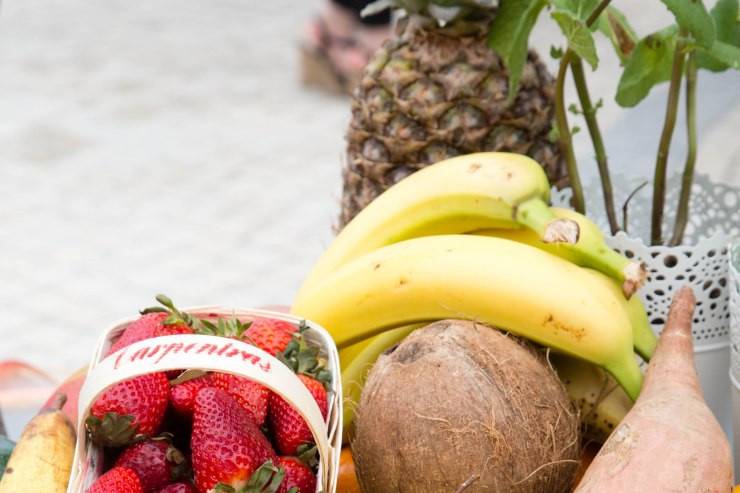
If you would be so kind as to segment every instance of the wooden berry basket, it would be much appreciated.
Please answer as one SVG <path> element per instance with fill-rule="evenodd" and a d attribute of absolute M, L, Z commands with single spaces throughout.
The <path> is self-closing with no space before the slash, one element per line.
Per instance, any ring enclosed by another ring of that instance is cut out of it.
<path fill-rule="evenodd" d="M 203 335 L 177 335 L 160 337 L 138 342 L 104 358 L 113 342 L 135 318 L 128 318 L 115 324 L 103 332 L 91 361 L 85 382 L 80 392 L 77 445 L 68 489 L 68 493 L 84 493 L 103 471 L 103 451 L 87 439 L 84 423 L 96 398 L 111 385 L 130 378 L 148 373 L 180 369 L 197 369 L 230 373 L 248 378 L 265 386 L 285 399 L 301 414 L 311 428 L 319 453 L 317 492 L 335 493 L 338 474 L 342 435 L 342 394 L 338 354 L 332 338 L 323 328 L 310 321 L 305 321 L 308 328 L 304 334 L 308 342 L 320 348 L 320 356 L 326 359 L 328 369 L 331 373 L 327 420 L 323 420 L 320 410 L 310 393 L 292 371 L 275 357 L 252 345 L 232 339 Z M 183 310 L 199 318 L 213 320 L 220 317 L 235 317 L 243 321 L 258 317 L 267 317 L 287 321 L 297 326 L 303 319 L 283 313 L 253 309 L 233 309 L 221 307 L 200 307 Z"/>

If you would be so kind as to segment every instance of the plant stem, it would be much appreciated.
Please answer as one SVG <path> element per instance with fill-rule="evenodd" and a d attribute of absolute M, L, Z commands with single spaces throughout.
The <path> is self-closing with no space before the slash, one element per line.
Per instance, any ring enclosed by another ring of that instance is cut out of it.
<path fill-rule="evenodd" d="M 589 16 L 586 21 L 587 27 L 591 27 L 598 18 L 603 11 L 607 8 L 611 1 L 612 0 L 602 0 L 600 3 Z"/>
<path fill-rule="evenodd" d="M 651 231 L 651 245 L 658 245 L 662 244 L 662 226 L 665 200 L 667 164 L 671 140 L 675 126 L 680 88 L 685 56 L 683 52 L 684 46 L 683 37 L 687 34 L 681 30 L 677 41 L 674 55 L 664 124 L 660 140 L 656 161 L 653 186 L 652 216 Z"/>
<path fill-rule="evenodd" d="M 565 105 L 564 89 L 565 85 L 565 77 L 567 73 L 570 62 L 574 54 L 571 50 L 567 50 L 561 60 L 556 82 L 555 93 L 555 118 L 558 131 L 560 148 L 566 162 L 566 166 L 571 188 L 573 192 L 573 206 L 575 210 L 581 213 L 585 213 L 585 203 L 583 191 L 573 147 L 572 136 L 570 132 Z"/>
<path fill-rule="evenodd" d="M 579 58 L 569 48 L 562 57 L 556 81 L 555 94 L 555 116 L 558 132 L 560 149 L 565 159 L 571 188 L 573 192 L 573 205 L 576 211 L 585 214 L 585 199 L 573 147 L 572 136 L 569 128 L 565 105 L 564 89 L 565 85 L 565 78 L 571 61 Z M 612 0 L 602 0 L 593 12 L 588 17 L 586 24 L 590 27 Z"/>
<path fill-rule="evenodd" d="M 687 156 L 683 173 L 682 182 L 673 235 L 670 242 L 671 246 L 681 245 L 688 220 L 689 204 L 697 154 L 696 102 L 697 68 L 693 51 L 688 54 L 686 64 L 686 114 L 688 145 Z"/>
<path fill-rule="evenodd" d="M 606 212 L 612 234 L 616 234 L 619 229 L 614 203 L 613 190 L 609 171 L 604 143 L 596 117 L 596 110 L 592 103 L 586 82 L 582 60 L 578 57 L 574 57 L 571 63 L 571 69 L 584 118 L 586 122 L 593 145 L 602 186 Z"/>

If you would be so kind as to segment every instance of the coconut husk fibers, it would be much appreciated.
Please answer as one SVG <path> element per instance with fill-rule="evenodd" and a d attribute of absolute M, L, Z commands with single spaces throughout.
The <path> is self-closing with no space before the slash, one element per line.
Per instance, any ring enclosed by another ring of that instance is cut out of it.
<path fill-rule="evenodd" d="M 399 345 L 381 356 L 369 374 L 359 405 L 352 448 L 362 491 L 366 493 L 475 493 L 479 492 L 522 493 L 555 493 L 571 491 L 579 456 L 579 419 L 562 384 L 543 355 L 530 344 L 486 326 L 467 321 L 447 320 L 435 323 L 414 332 Z"/>

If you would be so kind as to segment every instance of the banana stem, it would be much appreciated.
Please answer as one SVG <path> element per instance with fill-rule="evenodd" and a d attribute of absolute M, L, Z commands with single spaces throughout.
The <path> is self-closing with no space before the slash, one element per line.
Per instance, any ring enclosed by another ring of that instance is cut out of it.
<path fill-rule="evenodd" d="M 682 183 L 674 230 L 670 245 L 676 246 L 682 243 L 688 219 L 689 209 L 689 203 L 693 181 L 695 165 L 697 154 L 696 100 L 697 68 L 693 51 L 688 54 L 686 70 L 686 116 L 688 140 L 688 151 L 682 179 Z"/>
<path fill-rule="evenodd" d="M 582 60 L 578 57 L 574 57 L 571 63 L 571 69 L 584 118 L 593 144 L 602 187 L 605 208 L 612 235 L 616 233 L 619 229 L 615 208 L 613 191 L 605 147 L 596 116 L 596 110 L 592 103 L 588 89 L 584 72 Z"/>
<path fill-rule="evenodd" d="M 662 244 L 662 227 L 665 201 L 667 164 L 671 142 L 676 121 L 681 79 L 683 74 L 684 62 L 685 58 L 683 37 L 687 34 L 682 30 L 679 34 L 675 49 L 664 123 L 657 155 L 654 177 L 653 188 L 651 236 L 651 245 L 658 245 Z"/>
<path fill-rule="evenodd" d="M 535 232 L 541 240 L 547 243 L 561 243 L 576 244 L 580 235 L 580 228 L 577 222 L 567 219 L 558 219 L 543 200 L 539 198 L 532 198 L 516 206 L 514 212 L 514 220 Z"/>

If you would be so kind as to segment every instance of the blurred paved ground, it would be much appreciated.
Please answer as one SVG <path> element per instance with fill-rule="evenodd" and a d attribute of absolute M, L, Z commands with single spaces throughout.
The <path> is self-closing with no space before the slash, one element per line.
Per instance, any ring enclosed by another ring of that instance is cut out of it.
<path fill-rule="evenodd" d="M 297 82 L 295 46 L 301 25 L 318 3 L 276 0 L 270 2 L 167 0 L 152 2 L 68 0 L 64 2 L 24 0 L 4 2 L 0 14 L 0 324 L 0 359 L 22 358 L 60 377 L 85 363 L 102 326 L 151 303 L 154 293 L 166 292 L 181 305 L 219 303 L 245 306 L 289 302 L 303 275 L 331 238 L 331 226 L 337 211 L 344 128 L 348 119 L 348 101 L 302 90 Z M 616 82 L 616 63 L 605 59 L 602 72 L 592 77 L 594 95 L 608 102 L 601 115 L 613 166 L 631 173 L 644 172 L 652 163 L 665 98 L 662 89 L 635 111 L 625 114 L 610 102 Z M 740 181 L 740 76 L 733 74 L 701 79 L 701 167 L 720 179 Z M 667 21 L 665 10 L 656 2 L 653 10 L 631 5 L 642 33 Z M 586 176 L 592 172 L 588 140 L 582 139 L 579 148 Z M 535 38 L 548 52 L 552 28 L 541 28 Z M 676 165 L 684 160 L 680 142 L 674 153 Z"/>

